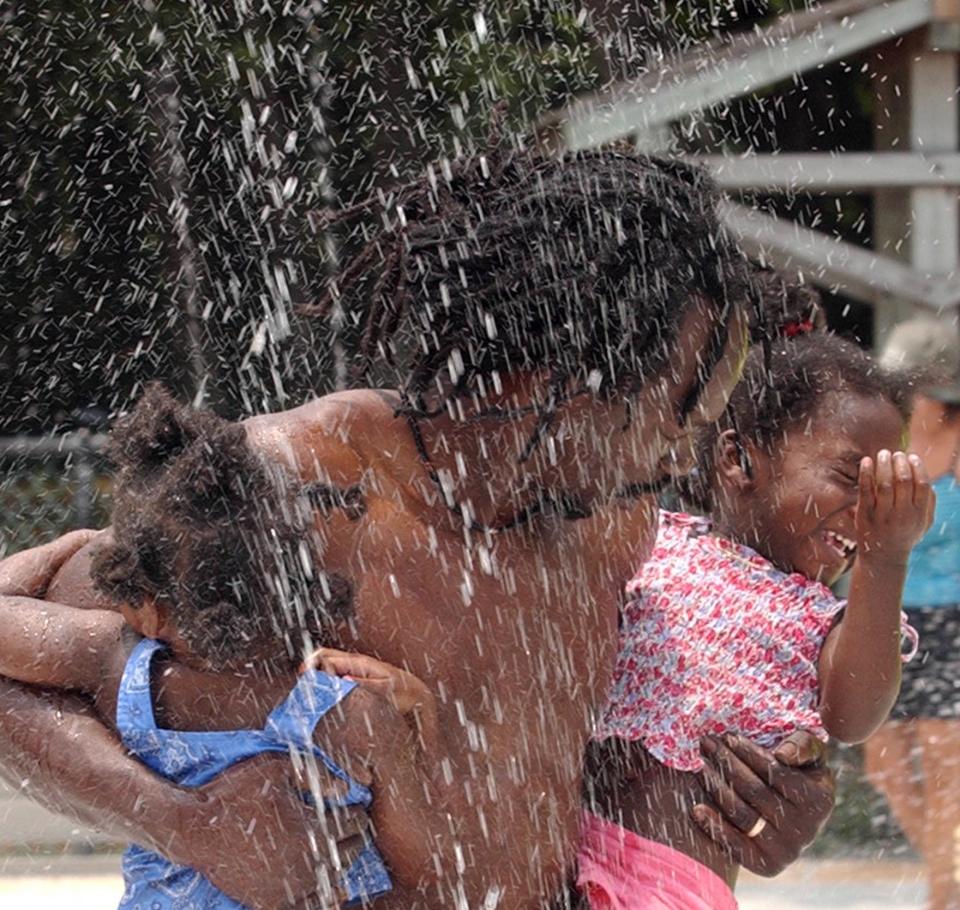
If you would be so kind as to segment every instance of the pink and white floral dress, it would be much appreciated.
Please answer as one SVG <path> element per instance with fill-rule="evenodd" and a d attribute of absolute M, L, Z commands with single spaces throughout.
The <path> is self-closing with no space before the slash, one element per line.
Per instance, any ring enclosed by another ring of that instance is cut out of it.
<path fill-rule="evenodd" d="M 619 653 L 607 707 L 594 737 L 639 740 L 658 761 L 679 770 L 696 771 L 703 767 L 698 743 L 704 734 L 739 733 L 769 748 L 800 727 L 827 739 L 818 711 L 818 660 L 825 638 L 845 604 L 825 586 L 798 573 L 786 574 L 750 548 L 710 534 L 709 519 L 661 511 L 658 537 L 651 557 L 626 588 L 631 596 L 623 612 Z M 904 622 L 904 635 L 916 644 L 916 633 Z"/>

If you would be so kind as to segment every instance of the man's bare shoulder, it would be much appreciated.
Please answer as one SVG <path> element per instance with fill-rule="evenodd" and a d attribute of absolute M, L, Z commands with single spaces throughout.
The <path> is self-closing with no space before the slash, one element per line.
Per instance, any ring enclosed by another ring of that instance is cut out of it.
<path fill-rule="evenodd" d="M 395 434 L 395 409 L 398 399 L 395 393 L 384 390 L 361 389 L 332 393 L 286 411 L 248 418 L 245 424 L 251 444 L 270 457 L 295 468 L 305 480 L 318 479 L 351 482 L 369 466 L 383 446 L 383 439 Z"/>

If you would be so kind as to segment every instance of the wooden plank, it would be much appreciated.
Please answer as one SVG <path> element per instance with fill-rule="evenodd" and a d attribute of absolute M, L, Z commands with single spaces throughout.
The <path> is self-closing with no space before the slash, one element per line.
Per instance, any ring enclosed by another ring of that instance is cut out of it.
<path fill-rule="evenodd" d="M 879 77 L 874 80 L 876 99 L 874 106 L 874 144 L 879 154 L 910 152 L 935 157 L 952 155 L 958 152 L 957 83 L 957 54 L 930 50 L 919 33 L 879 51 L 876 66 Z M 946 275 L 958 273 L 960 242 L 960 210 L 955 186 L 917 185 L 900 188 L 878 185 L 874 192 L 873 248 L 882 255 L 904 262 L 923 274 Z M 880 346 L 895 324 L 914 314 L 911 303 L 893 294 L 876 302 L 874 337 Z"/>
<path fill-rule="evenodd" d="M 861 247 L 829 237 L 820 232 L 757 211 L 736 203 L 726 202 L 722 207 L 723 220 L 746 254 L 756 260 L 789 273 L 797 273 L 822 286 L 840 291 L 857 299 L 876 304 L 893 298 L 938 312 L 960 307 L 960 279 L 954 276 L 928 275 L 906 264 Z"/>
<path fill-rule="evenodd" d="M 575 102 L 559 116 L 566 147 L 579 150 L 652 129 L 726 100 L 754 91 L 796 74 L 842 58 L 921 27 L 931 20 L 933 0 L 894 0 L 888 3 L 837 3 L 824 5 L 815 16 L 809 13 L 783 17 L 771 26 L 746 33 L 726 43 L 716 42 L 699 51 L 664 66 L 634 83 L 622 85 L 609 93 Z M 848 15 L 837 16 L 838 10 L 856 10 Z"/>
<path fill-rule="evenodd" d="M 815 153 L 754 155 L 737 157 L 718 155 L 696 156 L 689 159 L 709 168 L 719 186 L 727 190 L 774 189 L 789 191 L 830 190 L 834 191 L 859 190 L 886 187 L 960 187 L 960 153 L 926 154 L 919 152 L 881 152 L 877 153 Z"/>

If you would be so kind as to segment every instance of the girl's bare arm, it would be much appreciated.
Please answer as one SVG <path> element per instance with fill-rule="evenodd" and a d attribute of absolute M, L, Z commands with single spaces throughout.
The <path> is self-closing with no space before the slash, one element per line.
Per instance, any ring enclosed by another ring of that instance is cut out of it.
<path fill-rule="evenodd" d="M 371 808 L 377 844 L 388 863 L 396 883 L 407 889 L 422 889 L 438 883 L 437 869 L 443 867 L 444 841 L 449 842 L 449 819 L 441 810 L 432 770 L 440 766 L 444 748 L 438 726 L 435 697 L 423 680 L 402 669 L 369 656 L 322 647 L 308 657 L 305 665 L 354 680 L 358 686 L 345 701 L 345 748 L 359 774 L 369 776 L 375 799 Z M 321 727 L 317 729 L 318 738 L 325 734 Z M 393 898 L 404 900 L 403 892 Z"/>
<path fill-rule="evenodd" d="M 105 684 L 117 684 L 117 679 L 111 679 L 109 668 L 117 666 L 118 649 L 122 647 L 121 634 L 124 624 L 120 615 L 113 612 L 80 609 L 27 597 L 0 595 L 0 675 L 22 683 L 73 691 L 95 698 Z"/>
<path fill-rule="evenodd" d="M 829 733 L 846 743 L 863 742 L 886 720 L 898 694 L 900 682 L 900 604 L 910 550 L 931 525 L 935 497 L 918 456 L 883 451 L 879 453 L 875 467 L 872 459 L 864 459 L 860 468 L 860 491 L 857 510 L 858 549 L 844 619 L 830 632 L 820 657 L 821 716 Z"/>
<path fill-rule="evenodd" d="M 51 581 L 63 565 L 76 553 L 101 532 L 91 530 L 78 530 L 66 534 L 46 544 L 16 553 L 0 561 L 0 594 L 42 598 Z"/>
<path fill-rule="evenodd" d="M 0 562 L 0 675 L 23 683 L 74 691 L 94 697 L 108 677 L 106 672 L 107 662 L 115 657 L 121 642 L 122 619 L 118 613 L 99 610 L 84 610 L 39 599 L 61 567 L 97 533 L 84 530 L 70 533 L 48 544 L 16 554 Z"/>

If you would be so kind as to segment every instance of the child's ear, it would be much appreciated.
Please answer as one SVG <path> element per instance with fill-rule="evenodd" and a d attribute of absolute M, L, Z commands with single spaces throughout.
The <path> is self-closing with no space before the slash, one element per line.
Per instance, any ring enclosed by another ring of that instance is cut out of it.
<path fill-rule="evenodd" d="M 724 485 L 739 490 L 745 490 L 753 485 L 754 476 L 752 460 L 747 444 L 743 442 L 736 430 L 729 429 L 722 432 L 717 439 L 716 460 L 716 472 Z"/>

